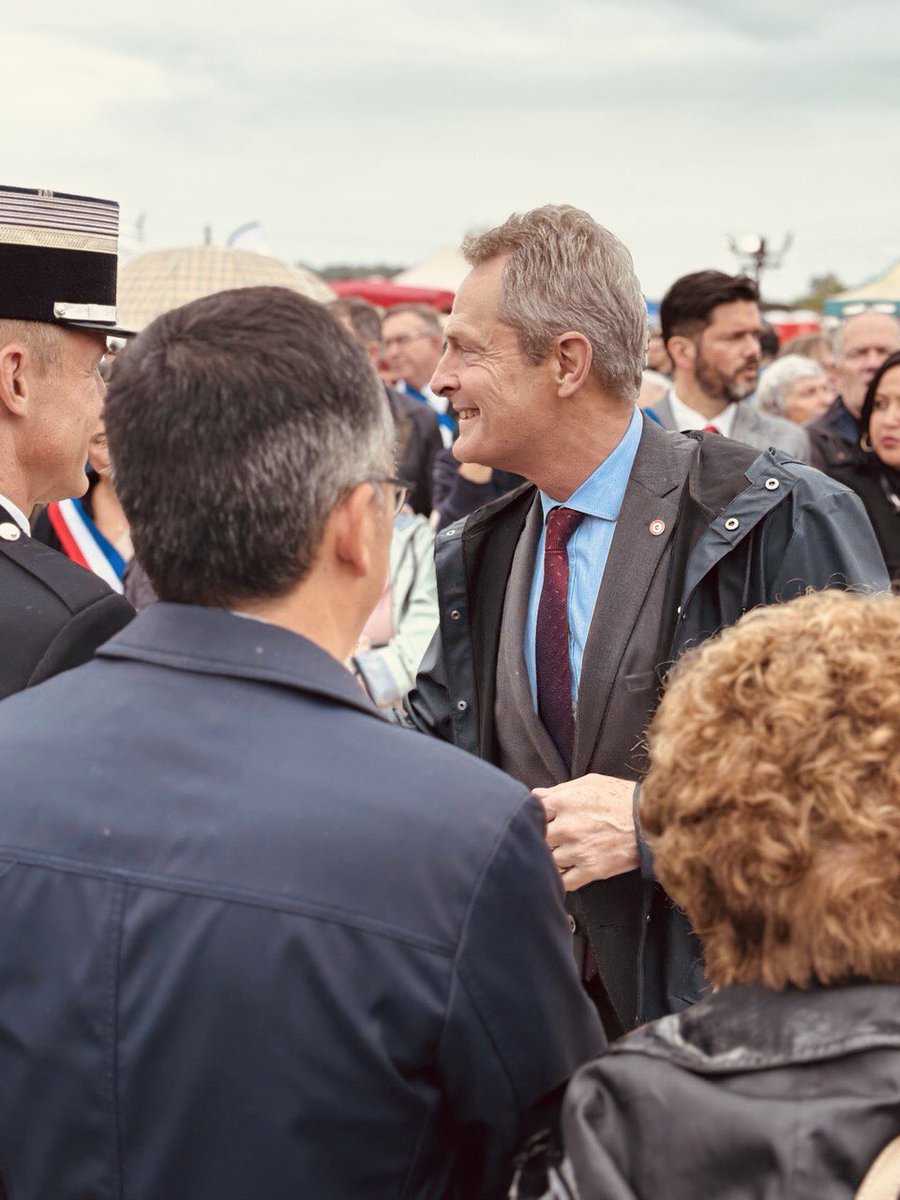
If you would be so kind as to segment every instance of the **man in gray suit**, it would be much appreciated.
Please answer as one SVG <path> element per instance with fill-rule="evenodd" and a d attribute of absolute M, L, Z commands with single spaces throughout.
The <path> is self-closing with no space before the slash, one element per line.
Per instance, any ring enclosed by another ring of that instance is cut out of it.
<path fill-rule="evenodd" d="M 673 367 L 673 387 L 649 411 L 667 429 L 677 431 L 705 430 L 721 434 L 759 449 L 776 448 L 803 462 L 810 462 L 810 444 L 807 432 L 788 420 L 760 412 L 750 398 L 757 386 L 760 363 L 760 334 L 762 329 L 756 284 L 746 276 L 729 276 L 723 272 L 708 270 L 680 277 L 670 288 L 659 307 L 662 332 Z"/>
<path fill-rule="evenodd" d="M 450 399 L 460 421 L 455 456 L 521 474 L 533 482 L 438 534 L 436 555 L 441 623 L 406 706 L 411 724 L 490 760 L 537 792 L 547 813 L 549 843 L 565 886 L 581 976 L 611 1035 L 695 1001 L 703 985 L 702 954 L 687 925 L 656 884 L 633 817 L 634 785 L 647 769 L 644 736 L 666 668 L 683 650 L 736 620 L 745 609 L 827 585 L 864 584 L 887 587 L 886 570 L 862 505 L 851 492 L 780 452 L 759 452 L 724 436 L 668 433 L 635 408 L 646 346 L 646 309 L 629 253 L 617 239 L 578 209 L 549 206 L 511 219 L 463 246 L 472 269 L 457 294 L 433 388 Z"/>

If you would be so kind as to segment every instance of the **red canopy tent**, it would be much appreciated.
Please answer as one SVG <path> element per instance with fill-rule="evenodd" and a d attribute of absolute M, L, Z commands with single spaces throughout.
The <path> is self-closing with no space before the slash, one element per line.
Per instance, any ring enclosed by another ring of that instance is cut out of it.
<path fill-rule="evenodd" d="M 341 280 L 330 282 L 330 286 L 338 296 L 347 296 L 360 297 L 382 308 L 390 308 L 398 305 L 413 304 L 427 304 L 441 312 L 450 312 L 455 292 L 438 289 L 396 285 L 387 280 Z"/>

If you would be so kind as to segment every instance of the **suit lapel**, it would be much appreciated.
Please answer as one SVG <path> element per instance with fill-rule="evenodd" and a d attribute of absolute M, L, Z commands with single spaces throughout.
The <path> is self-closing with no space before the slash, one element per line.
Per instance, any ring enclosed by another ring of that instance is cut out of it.
<path fill-rule="evenodd" d="M 731 436 L 733 440 L 742 441 L 758 432 L 759 425 L 756 410 L 745 401 L 739 401 L 735 407 L 735 413 L 732 425 Z"/>
<path fill-rule="evenodd" d="M 515 552 L 508 582 L 504 607 L 500 652 L 505 680 L 519 719 L 537 753 L 556 784 L 569 778 L 568 770 L 549 734 L 534 710 L 523 648 L 523 633 L 525 629 L 533 579 L 535 555 L 543 523 L 540 501 L 536 496 Z"/>
<path fill-rule="evenodd" d="M 680 494 L 679 485 L 687 474 L 688 462 L 679 463 L 669 434 L 644 417 L 644 429 L 617 523 L 586 643 L 579 686 L 573 770 L 575 779 L 587 772 L 600 733 L 619 665 L 653 578 L 674 529 Z"/>
<path fill-rule="evenodd" d="M 470 643 L 479 714 L 478 735 L 478 754 L 492 763 L 496 761 L 497 743 L 494 710 L 496 690 L 496 670 L 500 639 L 501 622 L 508 577 L 518 542 L 536 492 L 533 485 L 526 485 L 479 511 L 466 521 L 461 537 L 465 586 L 470 602 Z"/>

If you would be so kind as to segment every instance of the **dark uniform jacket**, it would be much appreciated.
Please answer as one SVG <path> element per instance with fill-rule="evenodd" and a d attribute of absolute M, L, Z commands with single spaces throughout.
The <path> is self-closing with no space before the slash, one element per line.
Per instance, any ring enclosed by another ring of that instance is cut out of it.
<path fill-rule="evenodd" d="M 576 979 L 559 880 L 544 842 L 541 807 L 520 786 L 483 763 L 384 722 L 347 671 L 320 647 L 279 627 L 218 610 L 158 603 L 143 612 L 89 664 L 0 704 L 0 1098 L 0 1170 L 13 1200 L 382 1200 L 495 1197 L 505 1192 L 514 1151 L 575 1068 L 604 1049 L 603 1033 Z"/>
<path fill-rule="evenodd" d="M 777 451 L 759 452 L 719 435 L 668 433 L 647 418 L 616 528 L 585 649 L 577 708 L 573 779 L 592 771 L 638 781 L 647 769 L 645 731 L 657 703 L 665 670 L 684 650 L 734 622 L 749 608 L 798 595 L 810 587 L 861 585 L 882 590 L 889 586 L 883 559 L 859 497 L 827 477 Z M 498 667 L 503 665 L 501 628 L 509 617 L 508 592 L 520 537 L 526 536 L 537 493 L 527 486 L 438 534 L 436 556 L 441 624 L 405 705 L 410 723 L 509 769 L 510 750 L 517 747 L 531 770 L 516 774 L 529 786 L 548 786 L 568 778 L 562 763 L 548 757 L 549 736 L 534 716 L 530 702 L 498 704 Z M 642 847 L 643 869 L 586 885 L 567 900 L 577 930 L 589 936 L 616 1021 L 606 1020 L 609 1035 L 697 1001 L 705 984 L 700 949 L 685 919 L 654 882 L 649 853 Z M 502 737 L 503 726 L 515 722 L 516 736 Z"/>
<path fill-rule="evenodd" d="M 773 993 L 756 987 L 728 987 L 689 1011 L 659 1021 L 618 1042 L 608 1055 L 580 1071 L 569 1087 L 562 1128 L 568 1159 L 551 1191 L 554 1200 L 748 1200 L 851 1200 L 880 1150 L 900 1134 L 900 986 L 858 983 L 845 986 Z"/>
<path fill-rule="evenodd" d="M 395 428 L 395 457 L 399 477 L 413 485 L 409 497 L 409 503 L 414 512 L 429 517 L 433 507 L 432 477 L 434 460 L 443 445 L 437 416 L 430 407 L 392 388 L 385 386 Z"/>
<path fill-rule="evenodd" d="M 128 601 L 111 590 L 98 576 L 22 532 L 7 510 L 0 506 L 0 699 L 88 661 L 99 646 L 124 627 L 135 613 Z"/>

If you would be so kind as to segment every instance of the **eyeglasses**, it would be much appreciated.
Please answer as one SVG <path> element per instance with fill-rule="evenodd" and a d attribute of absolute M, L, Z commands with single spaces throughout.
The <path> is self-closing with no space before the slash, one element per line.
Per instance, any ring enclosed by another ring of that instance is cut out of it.
<path fill-rule="evenodd" d="M 422 331 L 418 333 L 408 333 L 383 339 L 384 348 L 386 349 L 392 346 L 397 347 L 401 347 L 406 345 L 414 340 L 437 336 L 427 331 Z"/>
<path fill-rule="evenodd" d="M 408 481 L 394 477 L 374 477 L 366 481 L 373 483 L 379 482 L 392 484 L 394 493 L 394 517 L 398 516 L 402 511 L 412 488 L 414 485 Z"/>

